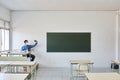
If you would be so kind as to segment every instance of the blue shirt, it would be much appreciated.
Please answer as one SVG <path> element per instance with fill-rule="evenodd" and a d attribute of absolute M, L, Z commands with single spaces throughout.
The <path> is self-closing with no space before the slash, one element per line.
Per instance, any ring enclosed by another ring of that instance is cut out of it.
<path fill-rule="evenodd" d="M 32 50 L 30 49 L 34 47 L 38 44 L 36 42 L 34 45 L 25 45 L 21 47 L 21 51 L 27 53 L 27 52 Z"/>

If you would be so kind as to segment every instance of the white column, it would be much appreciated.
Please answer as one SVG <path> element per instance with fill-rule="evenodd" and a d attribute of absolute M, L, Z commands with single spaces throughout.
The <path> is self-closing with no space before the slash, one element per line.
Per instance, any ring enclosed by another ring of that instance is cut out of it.
<path fill-rule="evenodd" d="M 119 24 L 118 26 L 119 22 L 119 11 L 120 10 L 116 11 L 116 51 L 115 60 L 118 60 L 118 51 L 119 49 L 118 50 L 119 46 L 118 48 L 119 44 Z"/>

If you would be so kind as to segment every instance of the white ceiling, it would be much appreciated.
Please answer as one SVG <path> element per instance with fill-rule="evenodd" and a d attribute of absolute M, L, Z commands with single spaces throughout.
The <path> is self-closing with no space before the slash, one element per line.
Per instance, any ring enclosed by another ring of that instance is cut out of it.
<path fill-rule="evenodd" d="M 11 10 L 115 10 L 120 9 L 120 0 L 0 0 L 0 4 L 5 7 Z"/>

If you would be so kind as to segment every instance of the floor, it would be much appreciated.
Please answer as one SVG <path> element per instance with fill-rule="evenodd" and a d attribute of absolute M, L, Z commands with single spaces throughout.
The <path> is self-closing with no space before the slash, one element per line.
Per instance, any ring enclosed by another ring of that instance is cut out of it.
<path fill-rule="evenodd" d="M 68 68 L 40 68 L 39 70 L 38 68 L 36 80 L 70 80 L 70 69 Z M 110 71 L 114 72 L 117 72 L 119 70 L 112 70 L 109 68 L 95 68 L 94 67 L 93 72 L 112 72 Z M 74 80 L 86 80 L 86 78 L 84 77 L 78 77 L 76 78 L 75 76 Z"/>
<path fill-rule="evenodd" d="M 37 72 L 37 76 L 36 80 L 70 80 L 70 70 L 66 68 L 40 68 Z"/>

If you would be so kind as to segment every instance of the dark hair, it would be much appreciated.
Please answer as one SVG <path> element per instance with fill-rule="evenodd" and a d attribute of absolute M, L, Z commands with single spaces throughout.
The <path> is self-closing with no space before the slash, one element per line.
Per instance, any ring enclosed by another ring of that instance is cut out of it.
<path fill-rule="evenodd" d="M 28 42 L 28 40 L 24 40 L 24 43 Z"/>

